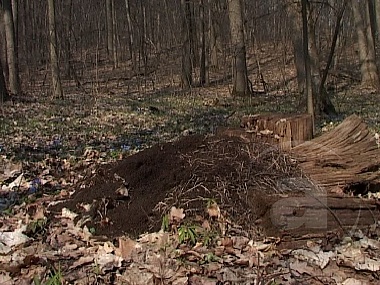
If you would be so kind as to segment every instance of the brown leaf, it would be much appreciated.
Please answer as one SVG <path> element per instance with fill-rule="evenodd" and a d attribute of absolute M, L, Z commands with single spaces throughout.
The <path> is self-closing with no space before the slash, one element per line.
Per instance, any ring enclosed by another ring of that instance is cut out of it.
<path fill-rule="evenodd" d="M 245 247 L 246 247 L 249 241 L 250 240 L 246 237 L 240 236 L 234 236 L 233 238 L 232 236 L 233 247 L 241 250 Z"/>
<path fill-rule="evenodd" d="M 220 210 L 219 205 L 218 207 L 217 203 L 210 203 L 212 204 L 207 207 L 207 212 L 210 217 L 212 217 L 219 218 L 221 213 Z"/>
<path fill-rule="evenodd" d="M 184 211 L 184 209 L 180 208 L 179 209 L 173 206 L 171 209 L 169 217 L 170 222 L 173 223 L 178 223 L 182 220 L 183 220 L 185 216 Z"/>
<path fill-rule="evenodd" d="M 227 247 L 231 247 L 233 246 L 233 242 L 231 238 L 229 237 L 224 237 L 221 242 L 221 245 Z"/>
<path fill-rule="evenodd" d="M 122 237 L 120 238 L 119 239 L 119 253 L 117 250 L 116 254 L 121 256 L 124 260 L 128 261 L 132 260 L 132 256 L 136 249 L 137 242 L 128 238 Z"/>

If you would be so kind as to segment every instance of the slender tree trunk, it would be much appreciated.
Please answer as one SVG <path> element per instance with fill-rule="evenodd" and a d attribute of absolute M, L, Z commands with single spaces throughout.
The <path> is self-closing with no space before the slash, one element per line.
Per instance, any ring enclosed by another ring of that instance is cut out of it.
<path fill-rule="evenodd" d="M 314 116 L 319 116 L 322 112 L 330 116 L 334 116 L 337 114 L 334 106 L 329 98 L 328 93 L 324 87 L 321 88 L 322 84 L 321 66 L 315 35 L 316 37 L 315 28 L 313 21 L 308 21 L 309 35 L 308 33 L 309 45 L 308 49 L 309 51 L 309 56 L 311 67 L 311 80 L 313 92 L 314 106 Z"/>
<path fill-rule="evenodd" d="M 307 99 L 307 109 L 309 114 L 311 115 L 313 127 L 313 136 L 314 134 L 315 130 L 314 116 L 315 118 L 314 107 L 314 100 L 312 84 L 311 73 L 311 63 L 309 53 L 309 43 L 308 45 L 309 40 L 308 31 L 307 8 L 307 0 L 301 0 L 302 7 L 303 41 L 303 48 L 305 68 L 306 78 L 306 83 L 305 96 Z"/>
<path fill-rule="evenodd" d="M 209 0 L 208 4 L 209 6 L 209 33 L 210 51 L 211 55 L 210 56 L 210 66 L 215 67 L 219 66 L 218 65 L 218 61 L 217 44 L 216 25 L 216 24 L 212 16 L 213 6 L 213 0 Z"/>
<path fill-rule="evenodd" d="M 380 0 L 374 0 L 375 11 L 376 17 L 376 25 L 377 29 L 376 29 L 377 31 L 376 32 L 377 40 L 380 46 Z"/>
<path fill-rule="evenodd" d="M 315 29 L 313 21 L 307 21 L 308 27 L 308 58 L 310 66 L 310 80 L 313 94 L 314 108 L 313 112 L 315 117 L 322 112 L 328 115 L 336 115 L 335 108 L 332 103 L 325 88 L 321 86 L 322 79 L 321 70 L 321 66 L 317 47 L 315 37 Z M 292 41 L 295 61 L 295 65 L 297 73 L 297 81 L 300 94 L 306 94 L 309 87 L 306 86 L 307 76 L 305 68 L 304 41 L 301 36 L 303 33 L 301 28 L 303 20 L 301 21 L 303 14 L 298 11 L 297 6 L 293 3 L 288 3 L 287 7 L 288 19 L 291 26 L 292 36 Z M 305 95 L 304 99 L 307 103 L 306 105 L 310 107 L 309 97 Z M 306 15 L 307 15 L 309 4 L 307 0 L 306 3 L 302 3 L 302 5 L 306 5 Z"/>
<path fill-rule="evenodd" d="M 192 75 L 192 63 L 191 50 L 190 31 L 191 33 L 190 17 L 191 13 L 189 0 L 181 0 L 182 14 L 182 23 L 183 21 L 182 28 L 182 72 L 181 76 L 182 82 L 182 86 L 185 88 L 190 88 L 193 82 Z"/>
<path fill-rule="evenodd" d="M 116 68 L 118 67 L 118 63 L 117 46 L 117 26 L 116 13 L 115 4 L 114 0 L 111 1 L 112 20 L 112 51 L 113 67 Z"/>
<path fill-rule="evenodd" d="M 7 90 L 4 75 L 2 66 L 1 57 L 0 60 L 0 105 L 5 101 L 9 99 L 9 95 Z"/>
<path fill-rule="evenodd" d="M 4 18 L 5 32 L 6 38 L 7 54 L 9 77 L 9 88 L 12 94 L 20 94 L 21 90 L 19 75 L 18 62 L 18 50 L 16 44 L 14 25 L 12 7 L 10 0 L 3 0 Z"/>
<path fill-rule="evenodd" d="M 321 82 L 319 88 L 319 93 L 322 93 L 325 88 L 325 84 L 327 79 L 328 73 L 333 61 L 336 47 L 338 42 L 339 33 L 341 29 L 342 21 L 347 4 L 348 0 L 344 0 L 344 2 L 337 16 L 337 18 L 335 26 L 330 50 L 326 65 L 326 67 L 323 72 Z"/>
<path fill-rule="evenodd" d="M 135 46 L 134 42 L 134 38 L 132 26 L 131 12 L 130 8 L 130 4 L 129 0 L 125 0 L 126 14 L 127 19 L 127 23 L 128 41 L 129 53 L 132 63 L 132 69 L 135 70 L 136 70 L 137 66 L 136 51 L 135 53 L 134 46 Z"/>
<path fill-rule="evenodd" d="M 376 72 L 379 78 L 376 62 L 375 41 L 376 35 L 376 29 L 374 13 L 373 9 L 374 7 L 372 0 L 368 0 L 365 11 L 365 16 L 366 32 L 367 44 L 368 48 L 369 56 L 374 59 L 374 63 L 376 67 Z M 380 82 L 378 82 L 379 84 L 379 88 L 380 86 Z"/>
<path fill-rule="evenodd" d="M 206 66 L 207 68 L 206 61 L 206 35 L 205 24 L 206 26 L 205 19 L 205 11 L 204 0 L 201 0 L 200 14 L 201 28 L 201 48 L 200 69 L 200 85 L 202 86 L 206 85 L 207 79 L 207 73 Z"/>
<path fill-rule="evenodd" d="M 242 10 L 241 1 L 239 0 L 228 0 L 228 7 L 230 23 L 230 29 L 232 46 L 233 56 L 233 87 L 232 96 L 245 96 L 250 95 L 250 92 L 248 84 L 248 75 L 246 61 L 246 50 L 244 36 L 244 31 Z"/>
<path fill-rule="evenodd" d="M 302 35 L 302 29 L 301 24 L 302 26 L 301 20 L 299 16 L 299 12 L 297 9 L 297 4 L 291 1 L 287 1 L 286 8 L 287 13 L 289 18 L 287 18 L 291 28 L 291 34 L 293 49 L 294 57 L 294 61 L 296 69 L 297 75 L 298 90 L 300 94 L 304 94 L 305 90 L 305 85 L 306 79 L 304 58 L 303 51 L 303 43 L 301 35 Z"/>
<path fill-rule="evenodd" d="M 54 97 L 63 99 L 63 92 L 60 77 L 57 48 L 56 32 L 55 11 L 54 0 L 48 0 L 48 17 L 49 35 L 50 55 L 51 71 L 52 79 L 53 95 Z"/>
<path fill-rule="evenodd" d="M 112 17 L 113 19 L 112 12 L 112 0 L 107 0 L 105 1 L 106 7 L 106 17 L 107 37 L 107 50 L 109 59 L 112 61 L 113 57 L 113 52 L 114 48 L 113 43 L 114 43 L 113 38 L 113 22 Z"/>
<path fill-rule="evenodd" d="M 372 33 L 370 31 L 370 24 L 368 18 L 367 20 L 362 16 L 358 0 L 352 0 L 351 2 L 357 36 L 358 45 L 359 51 L 359 55 L 361 75 L 361 84 L 364 86 L 371 86 L 378 89 L 379 87 L 379 77 L 374 55 L 373 40 L 368 41 L 369 37 L 372 37 Z M 365 9 L 368 9 L 367 3 L 365 0 Z M 367 10 L 364 15 L 365 17 L 367 14 Z"/>
<path fill-rule="evenodd" d="M 18 45 L 18 17 L 19 13 L 18 8 L 19 10 L 18 0 L 12 0 L 11 4 L 12 4 L 13 21 L 14 25 L 15 43 L 17 47 Z"/>

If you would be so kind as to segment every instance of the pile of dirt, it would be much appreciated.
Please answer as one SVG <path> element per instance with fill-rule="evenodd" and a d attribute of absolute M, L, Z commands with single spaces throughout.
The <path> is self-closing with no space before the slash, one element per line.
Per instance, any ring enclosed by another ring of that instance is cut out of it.
<path fill-rule="evenodd" d="M 100 167 L 95 174 L 78 185 L 74 194 L 70 199 L 51 208 L 52 213 L 57 213 L 65 207 L 79 214 L 79 218 L 89 217 L 87 227 L 95 229 L 97 235 L 104 235 L 110 237 L 117 237 L 125 234 L 134 237 L 144 232 L 157 230 L 161 227 L 162 216 L 170 211 L 172 206 L 183 208 L 187 218 L 205 215 L 206 204 L 211 200 L 216 202 L 225 216 L 234 224 L 242 226 L 242 230 L 251 235 L 258 235 L 260 230 L 257 225 L 270 210 L 275 196 L 282 192 L 297 193 L 299 188 L 289 186 L 289 181 L 302 180 L 303 176 L 295 161 L 271 145 L 260 142 L 247 143 L 238 138 L 223 136 L 205 136 L 195 135 L 182 138 L 175 142 L 159 144 L 124 159 L 114 164 Z M 121 195 L 122 190 L 127 190 L 128 195 Z"/>

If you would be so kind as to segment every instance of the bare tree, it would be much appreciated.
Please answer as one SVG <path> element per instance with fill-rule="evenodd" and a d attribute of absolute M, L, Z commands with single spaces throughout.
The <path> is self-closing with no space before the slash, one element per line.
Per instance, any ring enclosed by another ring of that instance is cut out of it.
<path fill-rule="evenodd" d="M 1 57 L 0 59 L 0 105 L 5 101 L 9 99 L 9 95 L 7 90 L 6 87 L 3 71 L 1 60 Z"/>
<path fill-rule="evenodd" d="M 297 3 L 288 2 L 287 5 L 288 21 L 291 27 L 292 35 L 292 40 L 296 71 L 297 71 L 297 79 L 299 92 L 302 94 L 313 92 L 313 100 L 314 110 L 313 112 L 316 116 L 323 112 L 328 115 L 336 115 L 336 110 L 332 103 L 324 86 L 322 75 L 319 51 L 316 42 L 315 19 L 309 20 L 306 21 L 308 32 L 308 37 L 303 39 L 301 35 L 306 34 L 302 31 L 301 27 L 305 28 L 301 20 L 303 15 L 299 9 Z M 307 90 L 311 86 L 306 86 L 308 70 L 305 69 L 306 64 L 305 59 L 309 59 L 311 77 L 310 80 L 312 91 Z M 301 7 L 306 9 L 306 12 L 302 11 L 310 17 L 310 5 L 309 1 L 303 2 Z M 305 56 L 304 42 L 307 38 L 308 41 L 308 57 Z M 311 102 L 309 97 L 305 95 L 305 97 L 309 111 L 311 107 Z"/>
<path fill-rule="evenodd" d="M 191 33 L 191 15 L 190 4 L 189 0 L 181 0 L 182 16 L 183 21 L 182 28 L 182 72 L 181 76 L 182 82 L 183 87 L 187 88 L 191 87 L 193 82 L 192 75 L 192 67 L 191 44 L 191 39 L 190 41 Z"/>
<path fill-rule="evenodd" d="M 200 85 L 203 86 L 208 84 L 209 82 L 207 68 L 208 70 L 208 61 L 206 55 L 207 53 L 208 55 L 206 44 L 206 24 L 205 9 L 205 5 L 204 0 L 201 0 L 200 5 L 200 11 L 201 31 L 201 48 L 200 69 Z"/>
<path fill-rule="evenodd" d="M 10 92 L 14 94 L 18 94 L 21 92 L 21 88 L 19 75 L 18 62 L 18 51 L 16 43 L 14 24 L 11 0 L 3 0 L 3 5 L 4 13 L 3 13 L 5 29 L 6 41 L 6 47 L 8 64 L 9 78 L 9 86 Z"/>
<path fill-rule="evenodd" d="M 365 8 L 362 16 L 361 9 L 359 2 L 356 0 L 352 0 L 351 3 L 357 36 L 359 58 L 360 62 L 361 78 L 361 84 L 364 86 L 371 86 L 378 89 L 380 86 L 378 70 L 376 65 L 374 44 L 372 35 L 370 22 L 368 16 L 368 5 L 367 1 L 364 1 Z"/>
<path fill-rule="evenodd" d="M 132 60 L 133 66 L 134 69 L 136 67 L 136 63 L 135 54 L 133 50 L 134 44 L 134 40 L 132 28 L 132 24 L 130 7 L 129 0 L 125 0 L 125 4 L 127 21 L 127 25 L 128 41 L 128 45 L 129 55 Z"/>
<path fill-rule="evenodd" d="M 113 33 L 112 6 L 112 0 L 107 0 L 105 1 L 106 9 L 106 17 L 107 37 L 107 49 L 109 58 L 112 59 L 114 46 L 113 45 L 114 41 L 113 40 Z"/>
<path fill-rule="evenodd" d="M 245 96 L 250 94 L 246 61 L 246 49 L 244 37 L 243 15 L 242 14 L 241 0 L 228 0 L 228 6 L 230 25 L 231 40 L 232 44 L 233 60 L 233 87 L 232 96 Z"/>
<path fill-rule="evenodd" d="M 314 98 L 312 85 L 311 74 L 311 65 L 309 52 L 309 48 L 308 21 L 307 8 L 308 0 L 301 0 L 302 10 L 302 15 L 303 37 L 303 45 L 304 63 L 306 78 L 306 84 L 305 93 L 307 100 L 307 109 L 312 118 L 313 130 L 313 135 L 315 126 L 314 119 L 315 115 L 314 108 Z"/>
<path fill-rule="evenodd" d="M 11 3 L 12 7 L 13 19 L 14 26 L 15 42 L 15 43 L 17 47 L 18 37 L 18 14 L 19 16 L 18 9 L 18 0 L 12 0 Z"/>
<path fill-rule="evenodd" d="M 300 94 L 304 94 L 305 90 L 306 77 L 305 68 L 304 58 L 303 51 L 303 41 L 301 36 L 302 34 L 302 27 L 301 18 L 299 17 L 298 4 L 291 1 L 287 1 L 286 8 L 287 13 L 287 17 L 290 27 L 294 58 L 294 63 L 296 68 L 297 76 L 298 90 Z"/>
<path fill-rule="evenodd" d="M 54 0 L 48 0 L 48 9 L 49 29 L 50 51 L 51 74 L 52 76 L 53 95 L 54 97 L 63 99 L 63 92 L 60 77 L 59 65 L 58 58 L 57 47 L 56 32 L 55 11 Z"/>

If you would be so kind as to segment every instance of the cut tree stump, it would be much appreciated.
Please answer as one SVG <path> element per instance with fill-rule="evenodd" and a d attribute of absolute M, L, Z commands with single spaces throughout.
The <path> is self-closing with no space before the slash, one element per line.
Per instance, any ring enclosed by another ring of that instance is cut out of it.
<path fill-rule="evenodd" d="M 266 139 L 274 144 L 278 144 L 280 149 L 285 150 L 289 150 L 294 147 L 301 144 L 306 141 L 312 139 L 313 135 L 312 117 L 308 114 L 287 115 L 277 114 L 258 115 L 254 115 L 244 116 L 241 121 L 241 127 L 243 127 L 249 132 L 253 132 L 260 136 L 267 137 Z"/>

